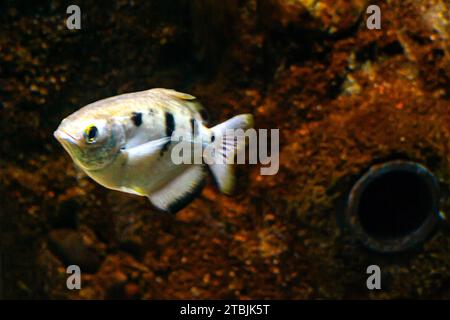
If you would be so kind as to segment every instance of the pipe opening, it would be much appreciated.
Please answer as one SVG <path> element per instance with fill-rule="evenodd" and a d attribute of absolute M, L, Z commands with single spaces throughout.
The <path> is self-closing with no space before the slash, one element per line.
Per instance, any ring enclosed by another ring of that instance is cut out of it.
<path fill-rule="evenodd" d="M 374 166 L 358 180 L 350 192 L 346 213 L 346 219 L 354 233 L 365 245 L 378 251 L 391 252 L 406 250 L 425 241 L 434 229 L 438 218 L 438 185 L 436 179 L 426 168 L 419 164 L 405 161 L 393 161 L 383 164 Z"/>
<path fill-rule="evenodd" d="M 371 236 L 381 239 L 390 239 L 404 236 L 417 230 L 425 221 L 428 216 L 433 205 L 432 191 L 428 187 L 423 178 L 413 172 L 401 171 L 393 171 L 380 176 L 375 179 L 363 190 L 359 203 L 358 214 L 362 228 Z"/>

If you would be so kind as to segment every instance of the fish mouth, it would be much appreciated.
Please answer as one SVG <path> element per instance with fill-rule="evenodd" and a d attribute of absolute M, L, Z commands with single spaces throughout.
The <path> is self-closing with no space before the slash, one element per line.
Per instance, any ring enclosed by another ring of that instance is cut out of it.
<path fill-rule="evenodd" d="M 77 139 L 70 134 L 60 129 L 57 129 L 53 134 L 54 136 L 63 147 L 68 151 L 74 148 L 74 147 L 78 147 L 77 140 Z"/>
<path fill-rule="evenodd" d="M 76 139 L 73 136 L 66 132 L 60 129 L 57 129 L 53 134 L 56 139 L 61 142 L 62 141 L 66 141 L 75 143 Z"/>

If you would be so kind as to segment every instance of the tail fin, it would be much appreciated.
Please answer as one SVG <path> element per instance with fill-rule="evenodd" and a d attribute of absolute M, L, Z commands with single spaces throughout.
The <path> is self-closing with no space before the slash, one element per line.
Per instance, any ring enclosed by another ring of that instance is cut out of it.
<path fill-rule="evenodd" d="M 224 153 L 219 153 L 224 159 L 218 163 L 214 163 L 209 165 L 213 175 L 221 191 L 226 194 L 230 194 L 233 190 L 235 181 L 233 165 L 226 162 L 226 159 L 233 157 L 240 148 L 243 147 L 242 142 L 240 145 L 235 143 L 235 137 L 226 137 L 226 131 L 230 129 L 247 129 L 253 127 L 253 116 L 250 114 L 243 114 L 234 117 L 212 128 L 210 128 L 219 144 L 215 147 L 219 150 L 223 150 Z"/>

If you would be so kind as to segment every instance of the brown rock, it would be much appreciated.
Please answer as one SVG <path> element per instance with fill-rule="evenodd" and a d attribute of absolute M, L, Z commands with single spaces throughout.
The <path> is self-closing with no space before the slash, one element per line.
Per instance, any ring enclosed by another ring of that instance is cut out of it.
<path fill-rule="evenodd" d="M 71 265 L 78 265 L 82 272 L 95 273 L 98 269 L 102 260 L 100 253 L 93 248 L 88 246 L 85 242 L 82 234 L 73 230 L 65 229 L 60 229 L 58 230 L 54 230 L 49 233 L 48 240 L 48 244 L 50 249 L 66 266 Z"/>
<path fill-rule="evenodd" d="M 318 31 L 331 34 L 347 30 L 356 24 L 365 10 L 367 2 L 366 0 L 322 0 L 318 1 L 306 0 L 271 0 L 267 1 L 260 1 L 261 9 L 264 18 L 271 26 L 284 28 L 291 27 L 302 29 L 307 29 L 313 31 Z"/>

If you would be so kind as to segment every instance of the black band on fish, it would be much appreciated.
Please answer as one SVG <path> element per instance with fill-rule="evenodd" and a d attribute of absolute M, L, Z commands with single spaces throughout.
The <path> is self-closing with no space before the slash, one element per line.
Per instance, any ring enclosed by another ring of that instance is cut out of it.
<path fill-rule="evenodd" d="M 192 136 L 197 136 L 198 134 L 198 124 L 196 120 L 194 119 L 190 119 L 191 128 L 192 134 Z"/>
<path fill-rule="evenodd" d="M 171 113 L 167 112 L 166 111 L 165 116 L 166 132 L 166 136 L 171 137 L 173 132 L 175 131 L 175 122 L 174 117 Z"/>
<path fill-rule="evenodd" d="M 133 112 L 132 115 L 131 120 L 133 121 L 134 125 L 138 127 L 139 126 L 142 124 L 142 113 L 138 112 Z"/>
<path fill-rule="evenodd" d="M 165 151 L 167 151 L 169 146 L 171 142 L 170 139 L 169 141 L 165 143 L 162 147 L 161 151 L 160 152 L 160 156 L 162 157 Z"/>
<path fill-rule="evenodd" d="M 173 133 L 175 130 L 175 122 L 174 117 L 170 112 L 166 112 L 165 115 L 165 126 L 166 136 L 171 137 Z M 162 147 L 160 155 L 163 156 L 164 152 L 167 151 L 168 148 L 171 142 L 171 140 L 170 140 Z"/>

